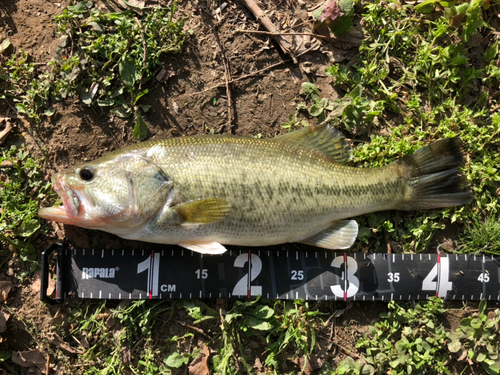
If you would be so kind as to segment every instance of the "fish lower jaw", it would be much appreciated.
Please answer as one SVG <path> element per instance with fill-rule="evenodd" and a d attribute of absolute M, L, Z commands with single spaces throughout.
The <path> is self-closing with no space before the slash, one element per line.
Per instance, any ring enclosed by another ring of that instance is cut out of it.
<path fill-rule="evenodd" d="M 78 226 L 89 229 L 100 229 L 103 225 L 102 221 L 98 220 L 94 220 L 87 218 L 81 217 L 74 217 L 68 216 L 68 214 L 65 205 L 54 207 L 47 207 L 39 209 L 38 216 L 46 220 L 53 221 L 64 224 Z"/>
<path fill-rule="evenodd" d="M 64 206 L 59 206 L 55 207 L 46 207 L 39 209 L 38 214 L 38 216 L 44 219 L 52 221 L 63 222 L 63 220 L 70 220 L 72 219 L 67 216 L 66 210 Z"/>

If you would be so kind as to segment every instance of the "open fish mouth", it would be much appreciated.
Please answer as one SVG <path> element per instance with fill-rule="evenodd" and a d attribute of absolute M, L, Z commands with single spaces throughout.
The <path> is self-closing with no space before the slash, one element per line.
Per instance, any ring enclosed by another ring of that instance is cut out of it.
<path fill-rule="evenodd" d="M 54 207 L 47 207 L 39 209 L 38 215 L 42 218 L 67 224 L 72 224 L 76 218 L 80 215 L 81 208 L 80 199 L 77 193 L 66 185 L 63 179 L 57 174 L 55 174 L 52 179 L 53 188 L 60 197 L 63 202 L 63 205 Z"/>

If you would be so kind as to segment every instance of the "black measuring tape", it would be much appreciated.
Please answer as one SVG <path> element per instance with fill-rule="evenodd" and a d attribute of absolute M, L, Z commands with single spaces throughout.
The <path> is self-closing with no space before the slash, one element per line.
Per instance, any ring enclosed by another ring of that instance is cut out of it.
<path fill-rule="evenodd" d="M 484 255 L 343 253 L 320 249 L 314 251 L 276 250 L 258 249 L 230 250 L 221 255 L 205 255 L 177 247 L 158 251 L 134 250 L 90 250 L 80 249 L 70 250 L 62 245 L 53 245 L 42 254 L 42 284 L 41 299 L 49 303 L 60 303 L 69 298 L 90 299 L 172 299 L 195 298 L 253 298 L 259 295 L 263 298 L 292 300 L 297 299 L 314 300 L 363 301 L 420 300 L 435 296 L 453 300 L 500 300 L 500 258 Z M 57 278 L 55 299 L 46 295 L 48 281 L 49 255 L 57 248 Z"/>

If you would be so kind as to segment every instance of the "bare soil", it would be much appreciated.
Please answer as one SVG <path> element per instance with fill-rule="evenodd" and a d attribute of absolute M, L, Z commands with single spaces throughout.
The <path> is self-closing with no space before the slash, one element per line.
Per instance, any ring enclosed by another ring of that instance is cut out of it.
<path fill-rule="evenodd" d="M 326 97 L 338 97 L 323 70 L 333 61 L 347 63 L 356 55 L 359 44 L 360 26 L 356 24 L 351 34 L 342 40 L 314 43 L 306 38 L 300 40 L 303 49 L 312 48 L 294 63 L 269 35 L 241 33 L 237 30 L 262 30 L 261 25 L 241 2 L 229 2 L 220 20 L 213 14 L 223 1 L 181 0 L 178 15 L 186 18 L 186 29 L 193 29 L 193 35 L 188 36 L 182 53 L 165 58 L 164 65 L 173 75 L 165 82 L 152 81 L 146 86 L 149 90 L 146 100 L 152 107 L 146 115 L 150 139 L 214 133 L 227 133 L 248 136 L 274 137 L 286 131 L 281 126 L 295 110 L 299 100 L 301 83 L 307 81 L 315 83 Z M 20 118 L 12 120 L 15 128 L 3 146 L 24 143 L 33 146 L 32 154 L 44 158 L 43 168 L 47 175 L 76 163 L 97 158 L 110 151 L 135 142 L 132 122 L 114 117 L 108 111 L 82 106 L 76 98 L 55 105 L 57 114 L 38 125 Z M 21 283 L 13 276 L 18 265 L 11 263 L 0 269 L 0 280 L 11 282 L 13 287 L 5 303 L 0 303 L 1 314 L 8 314 L 7 329 L 0 337 L 0 349 L 16 352 L 39 351 L 46 360 L 52 374 L 80 373 L 81 369 L 69 366 L 80 353 L 69 353 L 67 358 L 53 358 L 47 345 L 36 340 L 39 335 L 33 331 L 49 333 L 51 327 L 68 321 L 71 309 L 85 309 L 88 302 L 71 302 L 58 307 L 49 307 L 39 301 L 40 280 L 36 277 Z M 53 57 L 58 38 L 53 18 L 69 4 L 69 0 L 0 0 L 0 41 L 9 38 L 17 51 L 25 49 L 36 63 L 44 64 Z M 377 304 L 357 304 L 319 333 L 319 346 L 309 373 L 318 372 L 325 363 L 336 364 L 347 355 L 357 354 L 356 340 L 387 305 Z M 55 225 L 52 235 L 39 238 L 35 245 L 40 253 L 51 241 L 64 240 L 72 247 L 133 248 L 141 245 L 99 232 L 72 227 Z M 282 29 L 305 22 L 304 31 L 310 31 L 309 11 L 317 6 L 316 1 L 261 1 L 257 4 L 265 10 L 275 25 Z M 7 360 L 0 374 L 46 374 L 46 364 L 41 365 L 33 359 L 26 368 Z M 176 324 L 159 329 L 160 339 L 190 331 L 187 326 Z M 259 373 L 259 356 L 265 348 L 260 344 L 249 344 L 249 357 L 255 361 L 255 371 Z M 282 359 L 282 373 L 297 373 L 301 365 L 300 360 Z M 346 307 L 343 303 L 322 305 L 327 313 Z M 201 346 L 208 339 L 199 332 L 191 330 L 196 336 L 195 345 Z M 211 306 L 221 303 L 227 307 L 230 301 L 205 301 Z M 172 317 L 173 321 L 190 322 L 184 315 Z M 451 329 L 458 322 L 449 315 L 447 321 Z M 0 115 L 9 115 L 9 107 L 1 107 Z M 252 75 L 233 83 L 226 83 L 248 74 Z M 67 345 L 75 345 L 74 339 L 68 339 Z M 272 65 L 277 65 L 272 69 L 260 71 Z M 450 304 L 458 308 L 462 304 Z"/>

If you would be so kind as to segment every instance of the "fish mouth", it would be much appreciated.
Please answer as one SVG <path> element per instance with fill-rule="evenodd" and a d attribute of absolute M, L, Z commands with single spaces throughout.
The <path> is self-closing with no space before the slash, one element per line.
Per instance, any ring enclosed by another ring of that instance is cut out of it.
<path fill-rule="evenodd" d="M 55 221 L 67 224 L 75 224 L 75 222 L 84 211 L 81 202 L 81 200 L 78 193 L 67 185 L 62 177 L 57 172 L 52 178 L 52 186 L 63 202 L 63 205 L 54 207 L 47 207 L 39 209 L 38 213 L 39 217 L 48 220 Z"/>

